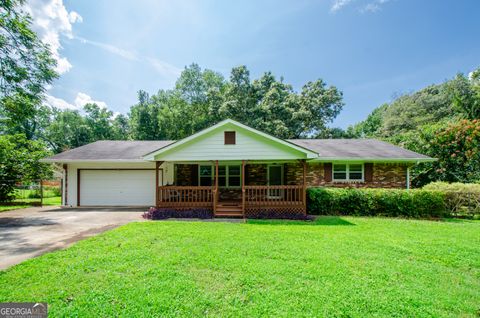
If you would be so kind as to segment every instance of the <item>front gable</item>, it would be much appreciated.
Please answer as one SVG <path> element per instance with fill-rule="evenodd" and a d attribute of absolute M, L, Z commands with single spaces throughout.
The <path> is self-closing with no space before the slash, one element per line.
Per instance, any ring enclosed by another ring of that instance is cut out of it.
<path fill-rule="evenodd" d="M 239 123 L 232 120 L 226 120 L 207 129 L 144 156 L 144 160 L 169 161 L 198 161 L 221 160 L 277 160 L 306 159 L 315 158 L 319 155 L 312 151 L 289 142 L 269 135 Z"/>

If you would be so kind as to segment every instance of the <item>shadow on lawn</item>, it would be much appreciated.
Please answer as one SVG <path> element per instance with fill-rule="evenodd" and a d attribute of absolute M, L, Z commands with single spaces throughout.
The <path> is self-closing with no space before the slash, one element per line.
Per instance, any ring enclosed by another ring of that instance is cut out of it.
<path fill-rule="evenodd" d="M 479 222 L 480 224 L 480 219 L 459 218 L 458 218 L 445 218 L 437 220 L 441 222 L 454 223 L 474 223 Z"/>
<path fill-rule="evenodd" d="M 351 226 L 356 225 L 340 217 L 336 216 L 319 216 L 312 220 L 303 221 L 299 220 L 272 220 L 250 219 L 246 223 L 253 224 L 278 225 L 295 225 L 318 226 Z"/>

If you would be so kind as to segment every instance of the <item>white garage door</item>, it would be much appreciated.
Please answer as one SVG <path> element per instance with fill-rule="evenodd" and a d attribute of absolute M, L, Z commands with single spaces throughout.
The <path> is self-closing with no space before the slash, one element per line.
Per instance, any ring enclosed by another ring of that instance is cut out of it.
<path fill-rule="evenodd" d="M 153 206 L 155 199 L 155 170 L 80 170 L 80 206 Z"/>

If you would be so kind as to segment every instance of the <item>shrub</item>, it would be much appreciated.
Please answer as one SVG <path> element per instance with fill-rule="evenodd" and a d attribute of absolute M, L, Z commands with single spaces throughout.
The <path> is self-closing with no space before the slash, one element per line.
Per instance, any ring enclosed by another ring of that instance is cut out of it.
<path fill-rule="evenodd" d="M 206 219 L 213 218 L 213 212 L 211 209 L 201 208 L 182 209 L 168 208 L 157 208 L 151 207 L 148 211 L 143 214 L 143 218 L 148 219 L 154 220 L 158 220 L 172 218 L 195 218 Z"/>
<path fill-rule="evenodd" d="M 469 192 L 480 193 L 480 184 L 478 183 L 463 183 L 455 182 L 457 183 L 439 182 L 433 182 L 428 184 L 423 187 L 424 190 L 435 190 L 447 192 L 447 191 L 464 192 Z"/>
<path fill-rule="evenodd" d="M 52 197 L 61 196 L 61 191 L 59 187 L 44 187 L 43 190 L 43 198 L 48 198 Z M 31 199 L 38 198 L 40 198 L 42 194 L 41 193 L 40 189 L 36 188 L 38 189 L 29 190 L 27 197 Z"/>
<path fill-rule="evenodd" d="M 451 183 L 441 182 L 434 182 L 423 187 L 423 189 L 441 191 L 445 194 L 445 205 L 447 210 L 452 214 L 456 216 L 463 216 L 474 217 L 480 213 L 480 184 Z"/>
<path fill-rule="evenodd" d="M 62 195 L 61 188 L 62 187 L 56 186 L 45 186 L 44 189 L 44 197 L 53 197 L 60 196 Z"/>
<path fill-rule="evenodd" d="M 309 214 L 344 215 L 364 216 L 421 217 L 440 217 L 445 215 L 444 194 L 439 191 L 417 190 L 366 189 L 348 188 L 349 189 L 326 188 L 312 188 L 308 190 L 307 200 L 308 199 L 307 207 Z"/>

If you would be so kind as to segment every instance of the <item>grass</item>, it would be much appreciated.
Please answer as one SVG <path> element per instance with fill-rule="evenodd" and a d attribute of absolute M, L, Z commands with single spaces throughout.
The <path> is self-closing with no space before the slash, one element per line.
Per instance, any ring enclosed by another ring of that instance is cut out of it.
<path fill-rule="evenodd" d="M 11 206 L 4 205 L 0 205 L 0 212 L 10 211 L 12 210 L 21 209 L 29 207 L 29 205 L 9 205 Z"/>
<path fill-rule="evenodd" d="M 186 317 L 209 316 L 253 317 L 260 316 L 283 317 L 341 316 L 360 317 L 372 316 L 387 317 L 477 317 L 480 306 L 480 221 L 442 222 L 376 218 L 323 217 L 314 222 L 252 221 L 247 223 L 193 222 L 147 222 L 133 223 L 78 243 L 70 248 L 32 259 L 0 273 L 0 302 L 47 301 L 51 317 L 74 316 L 122 316 L 126 317 L 147 316 L 177 316 Z"/>
<path fill-rule="evenodd" d="M 43 205 L 51 206 L 56 205 L 61 205 L 61 197 L 59 196 L 55 196 L 57 197 L 49 197 L 43 198 Z M 14 201 L 29 203 L 40 203 L 40 199 L 38 198 L 27 198 L 25 199 L 17 199 Z"/>
<path fill-rule="evenodd" d="M 36 198 L 35 195 L 38 194 L 38 191 L 33 189 L 17 189 L 15 192 L 15 198 L 12 202 L 19 202 L 15 205 L 12 204 L 8 205 L 0 205 L 0 212 L 9 211 L 13 210 L 26 208 L 40 203 L 40 198 Z M 59 190 L 55 191 L 50 187 L 45 187 L 43 194 L 43 205 L 48 206 L 61 206 L 61 196 L 57 196 Z"/>
<path fill-rule="evenodd" d="M 40 199 L 36 198 L 34 199 L 30 199 L 26 198 L 28 199 L 17 199 L 13 202 L 17 201 L 20 203 L 17 205 L 1 205 L 1 202 L 0 205 L 0 212 L 10 211 L 13 210 L 27 208 L 33 206 L 33 203 L 39 203 Z M 47 198 L 43 198 L 43 205 L 46 206 L 60 206 L 61 204 L 61 197 L 51 197 Z"/>

